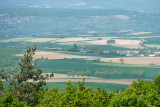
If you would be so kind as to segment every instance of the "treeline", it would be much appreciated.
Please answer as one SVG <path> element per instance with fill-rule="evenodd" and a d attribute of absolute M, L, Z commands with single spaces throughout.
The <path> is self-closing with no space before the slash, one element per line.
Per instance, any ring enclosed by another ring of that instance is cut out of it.
<path fill-rule="evenodd" d="M 118 79 L 123 78 L 124 75 L 123 72 L 117 71 L 96 71 L 93 75 L 92 72 L 89 70 L 85 70 L 87 71 L 76 71 L 78 72 L 74 71 L 70 72 L 67 73 L 68 77 L 76 78 L 75 77 L 75 75 L 77 79 L 78 78 L 81 76 L 83 79 L 83 76 L 87 76 L 89 79 L 89 77 L 94 75 L 94 76 L 108 79 L 112 78 L 113 79 Z M 133 77 L 133 78 L 138 79 L 144 79 L 145 73 L 146 72 L 142 70 L 140 71 L 132 71 L 131 74 Z"/>
<path fill-rule="evenodd" d="M 76 71 L 68 72 L 67 74 L 68 76 L 72 76 L 74 78 L 76 74 L 78 76 L 76 77 L 83 76 L 81 77 L 86 76 L 89 78 L 89 76 L 93 75 L 92 74 L 90 70 L 86 70 L 88 71 L 83 71 L 79 72 L 81 71 L 75 72 Z"/>
<path fill-rule="evenodd" d="M 111 72 L 107 71 L 102 72 L 96 71 L 95 74 L 95 76 L 99 77 L 112 78 L 122 78 L 120 77 L 124 74 L 121 72 L 115 71 Z"/>

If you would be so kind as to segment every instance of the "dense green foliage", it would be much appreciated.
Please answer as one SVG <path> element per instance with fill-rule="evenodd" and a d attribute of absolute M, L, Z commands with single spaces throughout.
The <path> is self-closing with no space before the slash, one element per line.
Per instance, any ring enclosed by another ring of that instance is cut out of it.
<path fill-rule="evenodd" d="M 96 89 L 98 90 L 93 90 L 92 88 L 85 86 L 84 87 L 84 82 L 79 82 L 77 87 L 69 82 L 68 81 L 65 91 L 57 91 L 59 90 L 55 87 L 52 88 L 43 92 L 41 98 L 40 97 L 38 106 L 75 106 L 82 107 L 80 106 L 89 107 L 109 107 L 115 107 L 126 106 L 124 107 L 130 106 L 134 107 L 151 106 L 156 106 L 156 107 L 160 106 L 160 102 L 159 83 L 157 86 L 156 82 L 158 78 L 158 83 L 160 82 L 159 79 L 159 77 L 157 77 L 154 82 L 139 80 L 137 81 L 139 82 L 133 82 L 132 85 L 123 92 L 112 92 L 108 93 L 104 90 L 99 88 Z"/>
<path fill-rule="evenodd" d="M 0 98 L 0 106 L 3 107 L 23 107 L 26 105 L 24 103 L 20 103 L 18 99 L 19 98 L 14 98 L 11 93 L 12 92 L 9 92 L 5 94 L 1 100 Z"/>
<path fill-rule="evenodd" d="M 60 106 L 68 106 L 89 107 L 89 106 L 91 107 L 100 106 L 98 107 L 107 106 L 109 103 L 110 99 L 112 96 L 112 94 L 107 94 L 107 92 L 105 90 L 98 88 L 98 90 L 96 91 L 89 87 L 85 87 L 84 84 L 84 82 L 79 82 L 77 87 L 73 84 L 70 83 L 72 82 L 67 82 L 66 90 L 64 91 L 58 92 L 58 89 L 56 88 L 51 88 L 51 89 L 44 92 L 44 94 L 40 100 L 39 99 L 40 103 L 38 106 L 54 106 L 56 105 L 57 107 Z"/>
<path fill-rule="evenodd" d="M 148 81 L 138 80 L 137 82 L 133 82 L 131 86 L 126 89 L 127 90 L 121 91 L 107 92 L 103 89 L 97 87 L 95 91 L 92 87 L 85 86 L 84 81 L 82 82 L 78 82 L 78 86 L 75 85 L 69 81 L 68 83 L 67 81 L 66 87 L 64 91 L 59 91 L 58 87 L 53 87 L 49 89 L 42 90 L 37 93 L 39 93 L 38 102 L 35 106 L 39 107 L 40 106 L 50 107 L 55 106 L 59 107 L 60 106 L 64 106 L 91 107 L 115 107 L 126 106 L 124 107 L 130 106 L 134 107 L 151 106 L 156 106 L 156 107 L 160 106 L 160 89 L 159 91 L 160 83 L 160 76 L 159 76 L 152 82 Z M 5 106 L 9 105 L 13 105 L 13 107 L 22 107 L 27 104 L 24 102 L 19 103 L 17 98 L 12 96 L 11 92 L 7 92 L 0 101 L 0 105 Z"/>
<path fill-rule="evenodd" d="M 119 107 L 120 106 L 131 106 L 136 107 L 149 106 L 153 106 L 157 107 L 160 106 L 160 96 L 159 89 L 157 89 L 157 85 L 153 84 L 155 83 L 153 82 L 138 80 L 138 82 L 133 82 L 131 86 L 123 92 L 121 93 L 116 93 L 112 98 L 110 103 L 113 107 L 115 106 Z"/>

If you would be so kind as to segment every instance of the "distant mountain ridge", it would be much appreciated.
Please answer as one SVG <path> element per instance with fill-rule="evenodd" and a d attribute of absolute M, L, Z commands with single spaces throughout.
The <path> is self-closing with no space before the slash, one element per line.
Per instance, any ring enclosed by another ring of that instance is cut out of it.
<path fill-rule="evenodd" d="M 42 8 L 59 8 L 80 9 L 115 9 L 122 9 L 134 11 L 149 13 L 159 13 L 160 15 L 160 0 L 0 0 L 0 7 L 4 7 L 2 8 L 9 7 L 25 7 Z"/>
<path fill-rule="evenodd" d="M 159 33 L 160 26 L 160 14 L 144 13 L 140 12 L 130 11 L 119 9 L 56 9 L 50 8 L 52 9 L 44 8 L 20 8 L 22 9 L 16 8 L 1 8 L 0 11 L 0 36 L 29 35 L 69 35 L 74 34 L 72 35 L 85 34 L 92 34 L 96 33 L 101 34 L 110 34 L 108 35 L 115 34 L 113 35 L 123 34 L 123 35 L 134 32 L 148 32 Z"/>

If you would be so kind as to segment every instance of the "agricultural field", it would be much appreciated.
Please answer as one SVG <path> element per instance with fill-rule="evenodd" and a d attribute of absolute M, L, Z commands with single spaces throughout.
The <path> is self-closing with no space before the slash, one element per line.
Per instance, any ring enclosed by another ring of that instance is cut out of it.
<path fill-rule="evenodd" d="M 47 81 L 47 86 L 48 88 L 51 84 L 60 87 L 60 90 L 63 90 L 65 82 L 71 79 L 73 83 L 81 80 L 84 76 L 88 85 L 94 88 L 97 86 L 104 88 L 111 87 L 113 89 L 122 87 L 126 87 L 131 84 L 132 81 L 139 78 L 144 79 L 154 79 L 160 72 L 160 54 L 159 50 L 160 46 L 160 39 L 159 32 L 156 30 L 159 29 L 159 15 L 157 15 L 146 13 L 133 12 L 129 13 L 127 11 L 111 10 L 96 10 L 96 14 L 93 10 L 77 10 L 58 10 L 54 11 L 46 9 L 41 14 L 41 9 L 29 10 L 25 13 L 19 10 L 2 9 L 0 13 L 4 13 L 11 14 L 14 12 L 20 17 L 16 17 L 15 15 L 7 16 L 4 15 L 2 19 L 1 24 L 7 27 L 1 29 L 0 42 L 0 69 L 4 69 L 8 73 L 13 72 L 16 74 L 19 64 L 21 58 L 22 58 L 27 46 L 32 47 L 35 43 L 37 47 L 37 51 L 35 52 L 34 59 L 37 63 L 37 66 L 42 69 L 44 73 L 52 73 L 59 74 L 60 77 L 55 76 L 53 79 Z M 151 19 L 145 18 L 149 16 L 156 20 L 151 22 L 150 21 Z M 11 20 L 3 22 L 6 17 Z M 136 19 L 136 23 L 142 22 L 141 25 L 134 24 Z M 75 73 L 74 77 L 68 74 L 72 73 L 70 72 Z M 10 28 L 10 31 L 5 32 L 6 28 Z M 154 27 L 150 27 L 145 25 L 154 25 Z M 92 72 L 87 76 L 86 72 Z M 117 15 L 122 13 L 125 15 Z M 17 32 L 13 31 L 17 28 Z M 81 72 L 81 75 L 76 75 Z M 66 17 L 63 16 L 65 12 Z M 63 22 L 60 22 L 62 18 Z M 81 13 L 80 15 L 77 11 Z M 20 24 L 18 24 L 20 20 Z"/>
<path fill-rule="evenodd" d="M 128 85 L 118 84 L 104 83 L 97 83 L 85 82 L 85 86 L 92 87 L 94 89 L 96 89 L 98 87 L 103 88 L 108 92 L 120 90 L 123 90 L 127 88 L 128 87 L 130 86 Z M 54 87 L 58 87 L 59 91 L 64 91 L 66 86 L 66 82 L 48 82 L 45 87 L 48 88 Z M 8 89 L 9 82 L 4 82 L 3 80 L 4 88 L 7 89 Z M 77 82 L 72 82 L 73 84 L 78 85 Z"/>
<path fill-rule="evenodd" d="M 6 48 L 0 47 L 1 52 L 0 53 L 0 70 L 3 69 L 8 71 L 9 72 L 14 71 L 18 65 L 18 64 L 20 57 L 14 55 L 17 53 L 22 53 L 23 51 L 19 49 L 13 48 Z"/>
<path fill-rule="evenodd" d="M 96 87 L 100 87 L 103 88 L 108 92 L 119 90 L 125 89 L 130 86 L 128 85 L 115 84 L 107 83 L 91 83 L 85 82 L 85 86 L 86 85 L 89 87 L 93 87 L 91 88 L 96 89 Z M 66 82 L 61 82 L 59 83 L 47 83 L 47 85 L 46 86 L 50 88 L 52 86 L 56 86 L 60 89 L 58 90 L 65 90 Z M 77 86 L 77 83 L 73 83 L 76 84 Z"/>
<path fill-rule="evenodd" d="M 123 75 L 116 77 L 118 79 L 122 78 L 126 79 L 130 79 L 130 78 L 134 79 L 136 77 L 132 75 L 132 72 L 136 71 L 138 72 L 144 70 L 145 74 L 144 73 L 144 78 L 149 78 L 157 76 L 159 72 L 159 66 L 151 65 L 134 65 L 114 63 L 103 63 L 91 61 L 86 61 L 82 59 L 58 59 L 54 60 L 48 60 L 37 64 L 45 73 L 56 73 L 67 74 L 68 72 L 75 71 L 75 72 L 84 71 L 90 70 L 92 72 L 91 75 L 95 77 L 95 72 L 97 71 L 102 72 L 107 71 L 111 72 L 115 71 L 122 72 L 123 74 Z M 109 76 L 108 79 L 112 79 L 111 78 L 115 79 L 116 78 L 113 76 Z M 106 77 L 102 75 L 101 77 Z M 138 78 L 137 76 L 136 78 Z"/>
<path fill-rule="evenodd" d="M 57 52 L 53 52 L 39 51 L 41 52 L 36 52 L 34 57 L 37 58 L 41 58 L 41 57 L 49 59 L 74 59 L 72 58 L 85 59 L 94 60 L 99 59 L 101 61 L 106 62 L 121 63 L 121 59 L 123 59 L 123 63 L 128 64 L 134 64 L 147 65 L 151 64 L 160 65 L 160 61 L 159 63 L 160 57 L 155 57 L 157 58 L 153 57 L 128 57 L 112 58 L 108 58 L 93 56 L 88 56 L 84 55 L 83 57 L 83 54 L 79 55 L 74 54 L 76 55 L 65 54 Z M 22 56 L 22 54 L 16 54 L 16 56 Z"/>
<path fill-rule="evenodd" d="M 89 37 L 81 38 L 83 37 L 67 38 L 37 38 L 27 37 L 25 38 L 15 38 L 11 39 L 3 40 L 0 41 L 1 43 L 18 42 L 26 42 L 31 43 L 29 42 L 38 43 L 48 43 L 46 42 L 54 43 L 62 45 L 73 45 L 75 43 L 82 45 L 112 45 L 112 46 L 125 48 L 132 49 L 140 49 L 144 47 L 140 46 L 141 41 L 139 40 L 127 39 L 123 38 L 117 39 L 117 37 L 98 37 L 100 38 L 94 37 Z M 113 40 L 111 39 L 115 40 L 115 43 L 113 44 L 108 44 L 107 41 L 109 40 Z"/>
<path fill-rule="evenodd" d="M 160 45 L 150 44 L 145 44 L 144 46 L 151 48 L 156 48 L 160 49 Z"/>
<path fill-rule="evenodd" d="M 160 2 L 157 0 L 90 0 L 0 0 L 0 106 L 6 107 L 10 106 L 25 107 L 50 107 L 54 106 L 63 107 L 73 106 L 76 107 L 117 107 L 121 106 L 125 107 L 136 106 L 134 107 L 151 106 L 160 107 L 160 78 L 160 6 Z"/>

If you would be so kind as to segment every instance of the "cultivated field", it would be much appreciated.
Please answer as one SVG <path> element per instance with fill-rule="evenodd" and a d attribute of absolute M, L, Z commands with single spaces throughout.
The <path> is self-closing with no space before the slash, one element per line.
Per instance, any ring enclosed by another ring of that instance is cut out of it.
<path fill-rule="evenodd" d="M 29 42 L 47 42 L 57 40 L 57 38 L 35 38 L 37 39 L 33 39 L 26 41 Z"/>
<path fill-rule="evenodd" d="M 119 39 L 115 38 L 117 39 L 109 37 L 108 37 L 102 37 L 101 39 L 103 40 L 98 40 L 86 41 L 84 42 L 94 45 L 112 45 L 113 46 L 126 48 L 133 49 L 140 49 L 144 48 L 140 45 L 141 41 L 139 40 L 131 40 Z M 113 39 L 115 40 L 115 43 L 113 44 L 107 44 L 107 41 L 110 40 Z M 94 37 L 93 39 L 95 39 Z"/>
<path fill-rule="evenodd" d="M 91 41 L 86 41 L 86 43 L 93 45 L 107 45 L 107 40 L 95 40 Z M 108 40 L 109 40 L 109 39 L 108 38 Z"/>
<path fill-rule="evenodd" d="M 146 47 L 155 48 L 153 47 L 157 48 L 160 48 L 160 45 L 149 44 L 145 44 Z"/>
<path fill-rule="evenodd" d="M 142 35 L 147 34 L 151 34 L 153 32 L 139 32 L 135 33 L 130 33 L 125 35 Z"/>
<path fill-rule="evenodd" d="M 116 63 L 120 63 L 121 62 L 120 59 L 123 59 L 125 64 L 136 64 L 143 65 L 147 65 L 151 64 L 160 65 L 160 57 L 130 57 L 126 58 L 101 58 L 101 61 L 107 62 L 111 62 L 111 61 Z"/>
<path fill-rule="evenodd" d="M 15 38 L 11 39 L 1 40 L 0 42 L 6 43 L 13 42 L 19 42 L 28 41 L 34 39 L 33 37 L 24 37 L 22 38 Z"/>
<path fill-rule="evenodd" d="M 133 49 L 142 49 L 141 44 L 140 46 L 141 41 L 139 40 L 129 40 L 123 39 L 121 36 L 120 38 L 116 37 L 84 37 L 86 38 L 81 37 L 63 38 L 39 38 L 28 37 L 24 38 L 16 38 L 12 39 L 2 40 L 0 42 L 32 42 L 37 43 L 35 42 L 42 43 L 47 42 L 60 44 L 61 45 L 73 45 L 75 43 L 82 45 L 84 44 L 87 45 L 85 44 L 92 45 L 111 45 L 113 46 L 126 48 Z M 115 40 L 115 43 L 113 44 L 107 44 L 107 41 L 113 39 Z"/>
<path fill-rule="evenodd" d="M 70 82 L 75 82 L 82 81 L 83 78 L 85 78 L 85 82 L 101 83 L 107 83 L 118 84 L 131 85 L 132 82 L 130 82 L 134 80 L 124 79 L 120 79 L 122 80 L 116 79 L 118 80 L 114 79 L 105 79 L 105 80 L 101 78 L 94 77 L 90 77 L 88 78 L 87 76 L 83 76 L 83 77 L 75 75 L 74 78 L 70 76 L 69 76 L 66 74 L 60 74 L 54 73 L 54 77 L 46 81 L 47 82 L 66 82 L 70 80 L 72 81 Z"/>
<path fill-rule="evenodd" d="M 113 46 L 120 47 L 122 47 L 132 49 L 141 49 L 144 48 L 140 45 L 141 41 L 139 40 L 125 40 L 121 39 L 123 40 L 119 39 L 117 39 L 115 40 L 115 44 L 113 44 Z"/>
<path fill-rule="evenodd" d="M 86 56 L 72 55 L 66 54 L 55 52 L 46 52 L 42 51 L 40 52 L 35 52 L 35 56 L 33 57 L 37 58 L 41 58 L 43 56 L 44 58 L 53 59 L 62 59 L 66 58 L 70 59 L 75 58 L 82 58 L 90 60 L 97 59 L 99 58 L 100 60 L 101 61 L 108 62 L 121 63 L 120 59 L 123 59 L 125 64 L 134 64 L 147 65 L 151 64 L 160 65 L 160 57 L 128 57 L 122 58 L 124 57 L 120 58 L 109 58 L 98 57 L 90 56 Z M 16 54 L 16 56 L 22 56 L 22 54 Z"/>

